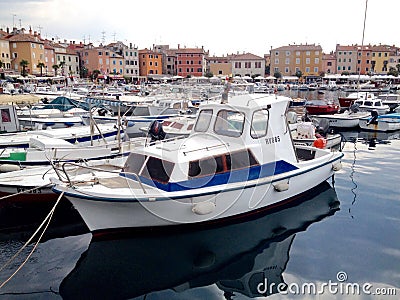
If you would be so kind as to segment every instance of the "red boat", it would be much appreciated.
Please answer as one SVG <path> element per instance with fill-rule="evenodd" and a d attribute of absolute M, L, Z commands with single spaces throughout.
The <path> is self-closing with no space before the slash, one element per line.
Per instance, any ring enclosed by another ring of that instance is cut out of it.
<path fill-rule="evenodd" d="M 348 108 L 352 105 L 354 101 L 358 99 L 357 97 L 340 97 L 338 98 L 339 102 L 341 108 Z"/>
<path fill-rule="evenodd" d="M 305 107 L 307 111 L 307 113 L 311 115 L 330 114 L 338 113 L 340 109 L 339 105 L 338 105 L 331 103 L 327 103 L 326 101 L 316 100 L 312 100 L 314 101 L 310 101 L 306 102 Z"/>

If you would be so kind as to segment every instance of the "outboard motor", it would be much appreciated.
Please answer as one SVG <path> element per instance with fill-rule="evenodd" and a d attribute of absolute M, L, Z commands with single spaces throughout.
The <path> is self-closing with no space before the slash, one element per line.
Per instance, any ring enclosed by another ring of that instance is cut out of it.
<path fill-rule="evenodd" d="M 317 129 L 316 127 L 316 132 L 325 137 L 328 132 L 329 128 L 329 120 L 325 119 L 321 119 L 319 123 Z"/>
<path fill-rule="evenodd" d="M 149 130 L 149 134 L 151 137 L 151 142 L 154 142 L 158 140 L 162 140 L 165 138 L 166 134 L 163 129 L 162 125 L 159 121 L 155 120 L 150 124 Z"/>
<path fill-rule="evenodd" d="M 360 111 L 359 104 L 355 103 L 353 104 L 349 107 L 350 112 L 355 113 L 359 112 Z"/>
<path fill-rule="evenodd" d="M 372 124 L 378 124 L 378 112 L 376 110 L 372 110 L 371 113 L 371 118 L 367 123 L 367 125 Z"/>

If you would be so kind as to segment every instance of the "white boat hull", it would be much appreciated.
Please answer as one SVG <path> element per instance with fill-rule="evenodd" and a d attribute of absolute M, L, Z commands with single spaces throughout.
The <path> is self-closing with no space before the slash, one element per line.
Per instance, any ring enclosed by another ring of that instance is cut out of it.
<path fill-rule="evenodd" d="M 181 193 L 182 197 L 169 197 L 166 192 L 163 199 L 157 200 L 148 195 L 147 199 L 135 201 L 135 192 L 125 198 L 119 198 L 119 201 L 114 201 L 105 195 L 90 199 L 84 191 L 74 190 L 75 195 L 66 190 L 65 196 L 70 200 L 92 232 L 108 229 L 166 226 L 207 222 L 219 220 L 254 212 L 258 210 L 281 204 L 301 193 L 306 191 L 324 181 L 333 175 L 333 166 L 340 157 L 335 159 L 322 161 L 318 167 L 301 168 L 289 174 L 249 181 L 243 186 L 234 183 L 225 186 L 224 190 L 219 189 L 203 194 L 184 196 L 188 191 Z M 208 211 L 204 214 L 192 212 L 197 203 L 211 202 L 215 205 L 215 209 Z M 279 192 L 273 187 L 279 183 L 288 183 L 288 189 Z"/>
<path fill-rule="evenodd" d="M 400 130 L 400 120 L 394 120 L 392 121 L 388 120 L 382 121 L 380 120 L 376 123 L 370 123 L 369 125 L 369 119 L 360 119 L 359 124 L 360 128 L 365 130 L 382 131 L 386 132 L 387 131 L 393 131 Z"/>

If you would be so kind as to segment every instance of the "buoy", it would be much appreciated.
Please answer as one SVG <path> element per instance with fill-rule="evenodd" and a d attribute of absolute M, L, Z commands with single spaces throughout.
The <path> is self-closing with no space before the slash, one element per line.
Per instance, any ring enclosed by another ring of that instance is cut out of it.
<path fill-rule="evenodd" d="M 215 205 L 213 202 L 205 201 L 207 202 L 201 202 L 194 204 L 191 211 L 199 215 L 205 215 L 210 213 L 213 212 L 216 206 Z"/>
<path fill-rule="evenodd" d="M 320 148 L 318 149 L 323 149 L 325 148 L 327 143 L 325 138 L 319 137 L 321 138 L 317 138 L 313 143 L 313 147 Z"/>
<path fill-rule="evenodd" d="M 10 172 L 20 170 L 20 167 L 18 165 L 8 164 L 1 164 L 0 167 L 0 173 Z"/>

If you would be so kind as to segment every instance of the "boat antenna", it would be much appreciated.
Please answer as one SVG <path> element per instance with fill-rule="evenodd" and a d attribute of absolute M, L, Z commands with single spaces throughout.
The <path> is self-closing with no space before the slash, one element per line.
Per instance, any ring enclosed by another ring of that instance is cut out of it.
<path fill-rule="evenodd" d="M 368 0 L 366 0 L 365 3 L 365 10 L 364 15 L 363 30 L 362 34 L 361 51 L 361 55 L 360 64 L 358 72 L 358 77 L 357 90 L 361 89 L 360 88 L 360 80 L 361 70 L 362 62 L 362 58 L 364 47 L 365 28 L 366 24 L 367 10 L 368 4 Z"/>

